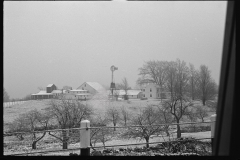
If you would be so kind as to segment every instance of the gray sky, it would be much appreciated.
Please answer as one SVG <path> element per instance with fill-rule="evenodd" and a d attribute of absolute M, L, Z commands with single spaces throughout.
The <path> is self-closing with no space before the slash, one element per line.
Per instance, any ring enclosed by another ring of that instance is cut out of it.
<path fill-rule="evenodd" d="M 195 1 L 129 2 L 47 2 L 37 1 L 20 2 L 16 1 L 8 2 L 4 1 L 4 86 L 11 98 L 21 98 L 28 94 L 38 92 L 38 87 L 45 87 L 49 84 L 53 83 L 59 88 L 68 85 L 76 88 L 86 81 L 94 81 L 104 85 L 110 85 L 111 79 L 111 73 L 110 68 L 112 64 L 116 66 L 120 69 L 114 72 L 115 82 L 120 82 L 125 76 L 131 87 L 134 87 L 139 73 L 138 68 L 143 67 L 144 61 L 153 60 L 165 60 L 170 61 L 179 58 L 189 63 L 193 63 L 196 69 L 202 64 L 207 65 L 211 71 L 213 77 L 218 84 L 219 82 L 226 11 L 226 1 Z"/>

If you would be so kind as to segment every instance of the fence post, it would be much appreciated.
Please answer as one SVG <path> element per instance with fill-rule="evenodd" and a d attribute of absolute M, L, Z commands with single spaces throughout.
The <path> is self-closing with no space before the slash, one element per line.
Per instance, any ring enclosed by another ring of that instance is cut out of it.
<path fill-rule="evenodd" d="M 81 120 L 81 124 L 80 128 L 88 128 L 86 129 L 84 129 L 80 130 L 80 155 L 83 156 L 90 156 L 90 129 L 87 129 L 90 127 L 90 121 L 86 120 L 82 121 Z"/>
<path fill-rule="evenodd" d="M 213 150 L 213 146 L 214 148 L 213 144 L 214 138 L 215 124 L 216 118 L 216 114 L 213 114 L 213 116 L 212 114 L 210 118 L 211 122 L 211 138 L 212 152 Z"/>

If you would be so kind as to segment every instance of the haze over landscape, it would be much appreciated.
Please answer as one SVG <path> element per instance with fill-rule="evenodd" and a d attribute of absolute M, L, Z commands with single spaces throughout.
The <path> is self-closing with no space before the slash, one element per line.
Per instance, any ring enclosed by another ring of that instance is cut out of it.
<path fill-rule="evenodd" d="M 68 84 L 74 89 L 78 87 L 86 81 L 97 82 L 110 87 L 111 77 L 110 66 L 115 65 L 119 70 L 114 72 L 115 82 L 119 83 L 125 76 L 133 89 L 139 74 L 138 68 L 142 67 L 145 62 L 151 60 L 159 60 L 174 61 L 178 58 L 192 64 L 197 68 L 202 64 L 208 66 L 215 81 L 219 84 L 220 71 L 225 18 L 226 14 L 226 1 L 204 1 L 182 2 L 178 1 L 148 2 L 75 2 L 4 2 L 4 53 L 3 57 L 4 69 L 4 87 L 11 98 L 22 98 L 28 94 L 38 92 L 38 87 L 45 87 L 49 84 L 54 83 L 59 89 Z"/>

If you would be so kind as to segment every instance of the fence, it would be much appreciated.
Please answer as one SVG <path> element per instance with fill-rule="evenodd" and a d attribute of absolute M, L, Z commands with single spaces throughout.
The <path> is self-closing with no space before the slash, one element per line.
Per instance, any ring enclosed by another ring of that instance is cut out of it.
<path fill-rule="evenodd" d="M 26 102 L 27 101 L 15 101 L 13 102 L 4 102 L 3 105 L 5 107 L 9 107 L 16 104 L 22 104 Z"/>
<path fill-rule="evenodd" d="M 143 145 L 147 143 L 135 143 L 118 145 L 98 146 L 96 147 L 90 146 L 90 130 L 99 129 L 103 130 L 101 129 L 120 128 L 124 128 L 143 127 L 150 127 L 149 125 L 139 126 L 138 125 L 132 126 L 128 126 L 104 127 L 90 127 L 90 122 L 87 120 L 81 122 L 81 127 L 79 128 L 64 129 L 46 130 L 42 131 L 26 132 L 24 132 L 4 133 L 4 137 L 9 136 L 20 134 L 29 134 L 36 133 L 36 134 L 40 133 L 49 132 L 49 134 L 52 132 L 73 131 L 75 130 L 80 132 L 74 132 L 77 134 L 75 138 L 81 139 L 80 146 L 81 147 L 77 147 L 66 149 L 52 149 L 54 150 L 49 149 L 47 150 L 26 152 L 14 154 L 5 154 L 8 155 L 15 156 L 22 155 L 41 154 L 55 152 L 60 152 L 73 151 L 80 150 L 81 156 L 84 155 L 89 156 L 90 154 L 90 148 L 94 149 L 97 148 L 117 147 L 124 146 L 125 146 Z M 212 115 L 211 117 L 211 121 L 209 122 L 198 122 L 178 123 L 167 124 L 151 125 L 152 126 L 160 126 L 171 125 L 169 126 L 176 125 L 186 125 L 207 124 L 211 123 L 211 137 L 207 138 L 203 138 L 197 139 L 195 140 L 200 140 L 209 139 L 213 140 L 215 124 L 215 119 L 216 115 Z M 147 144 L 159 144 L 165 142 L 163 141 L 161 142 L 150 142 Z"/>

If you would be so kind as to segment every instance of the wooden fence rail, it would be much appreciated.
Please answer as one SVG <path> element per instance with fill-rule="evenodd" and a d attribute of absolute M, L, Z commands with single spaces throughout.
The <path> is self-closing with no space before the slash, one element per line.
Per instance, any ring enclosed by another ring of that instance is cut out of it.
<path fill-rule="evenodd" d="M 16 104 L 22 104 L 26 102 L 27 101 L 15 101 L 13 102 L 4 102 L 3 105 L 5 107 L 9 107 Z"/>
<path fill-rule="evenodd" d="M 11 136 L 17 134 L 37 133 L 42 132 L 54 132 L 66 130 L 80 130 L 80 136 L 79 138 L 83 141 L 80 141 L 80 148 L 72 149 L 71 149 L 51 150 L 38 152 L 23 153 L 17 154 L 11 154 L 12 156 L 15 155 L 19 155 L 34 154 L 41 153 L 54 152 L 65 151 L 76 150 L 80 149 L 81 156 L 90 156 L 90 148 L 94 148 L 111 147 L 123 146 L 138 145 L 147 144 L 145 143 L 129 144 L 121 145 L 103 146 L 95 147 L 91 147 L 90 144 L 90 130 L 93 129 L 114 128 L 114 127 L 90 127 L 90 121 L 86 120 L 82 121 L 81 122 L 80 128 L 61 129 L 49 130 L 40 131 L 28 132 L 19 132 L 5 133 L 4 136 Z M 214 133 L 215 123 L 215 118 L 211 118 L 211 121 L 209 122 L 198 122 L 178 123 L 167 124 L 151 125 L 144 125 L 145 127 L 152 126 L 172 125 L 179 125 L 194 124 L 211 123 L 211 133 Z M 134 126 L 129 126 L 115 127 L 116 128 L 126 128 L 137 127 L 141 127 L 143 126 L 136 125 Z M 210 135 L 212 135 L 211 138 L 207 138 L 197 139 L 195 140 L 212 139 L 213 141 L 213 134 Z M 155 144 L 164 143 L 162 142 L 153 142 L 151 143 L 148 144 Z M 216 117 L 216 115 L 211 116 L 214 117 Z M 173 141 L 168 141 L 171 142 Z"/>

